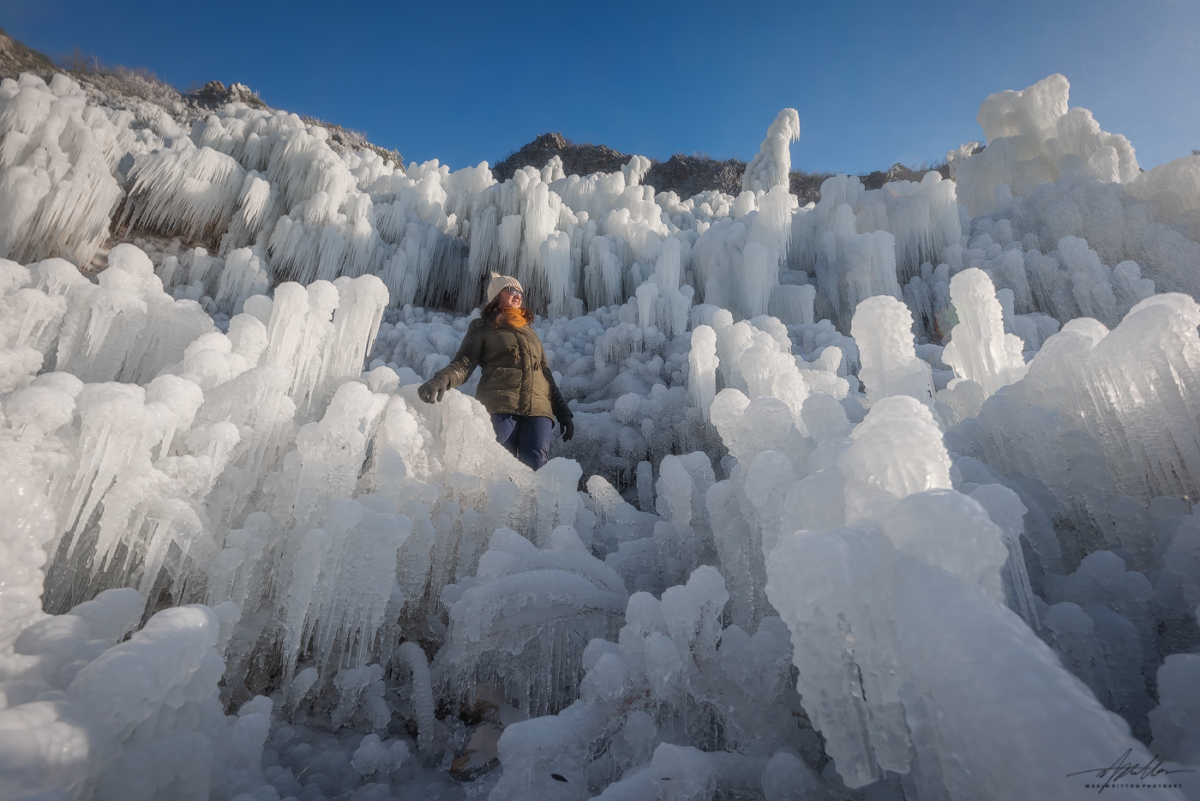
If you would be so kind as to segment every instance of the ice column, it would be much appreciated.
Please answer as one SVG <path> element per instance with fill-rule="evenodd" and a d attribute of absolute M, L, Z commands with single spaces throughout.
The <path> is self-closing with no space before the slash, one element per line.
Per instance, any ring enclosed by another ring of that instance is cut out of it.
<path fill-rule="evenodd" d="M 717 352 L 717 335 L 711 326 L 701 325 L 693 329 L 688 360 L 689 367 L 688 378 L 688 388 L 694 403 L 701 411 L 706 421 L 710 419 L 710 407 L 716 394 L 716 374 L 718 365 Z"/>
<path fill-rule="evenodd" d="M 865 300 L 858 305 L 851 326 L 851 335 L 858 345 L 861 363 L 859 377 L 865 386 L 867 397 L 873 403 L 882 398 L 894 395 L 908 395 L 924 402 L 932 399 L 932 370 L 927 363 L 917 358 L 912 331 L 912 314 L 901 301 L 886 295 L 878 295 Z"/>
<path fill-rule="evenodd" d="M 4 565 L 4 580 L 0 585 L 0 653 L 6 651 L 21 630 L 42 616 L 41 599 L 44 575 L 42 568 L 46 561 L 45 547 L 56 534 L 55 515 L 43 494 L 12 464 L 0 457 L 0 560 Z"/>
<path fill-rule="evenodd" d="M 1023 378 L 1028 369 L 1022 354 L 1023 342 L 1013 334 L 1005 333 L 1001 305 L 997 299 L 993 285 L 987 274 L 977 268 L 969 268 L 953 276 L 950 283 L 951 299 L 960 321 L 952 330 L 950 343 L 946 345 L 942 357 L 943 361 L 952 367 L 959 378 L 976 382 L 983 388 L 986 396 L 992 395 L 1000 388 Z"/>

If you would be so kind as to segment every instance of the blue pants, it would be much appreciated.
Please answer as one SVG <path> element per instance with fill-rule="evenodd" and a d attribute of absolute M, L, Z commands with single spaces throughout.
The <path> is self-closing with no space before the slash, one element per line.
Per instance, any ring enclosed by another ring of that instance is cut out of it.
<path fill-rule="evenodd" d="M 553 422 L 552 418 L 513 415 L 509 414 L 491 414 L 491 420 L 498 442 L 523 463 L 535 470 L 544 465 L 549 459 Z"/>

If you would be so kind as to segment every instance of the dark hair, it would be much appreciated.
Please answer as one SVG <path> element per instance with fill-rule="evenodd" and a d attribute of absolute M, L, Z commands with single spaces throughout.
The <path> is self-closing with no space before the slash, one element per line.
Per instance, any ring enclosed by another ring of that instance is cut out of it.
<path fill-rule="evenodd" d="M 502 309 L 500 296 L 499 292 L 494 299 L 485 305 L 481 311 L 481 318 L 492 325 L 493 329 L 501 327 L 500 320 L 500 313 Z M 522 293 L 522 304 L 520 309 L 526 312 L 527 324 L 532 325 L 535 316 L 525 307 L 525 297 Z"/>

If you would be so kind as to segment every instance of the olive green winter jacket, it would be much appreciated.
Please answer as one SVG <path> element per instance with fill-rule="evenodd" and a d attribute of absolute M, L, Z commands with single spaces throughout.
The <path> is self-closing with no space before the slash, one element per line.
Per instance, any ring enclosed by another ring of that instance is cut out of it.
<path fill-rule="evenodd" d="M 471 323 L 454 359 L 437 374 L 450 378 L 450 388 L 467 381 L 477 365 L 482 367 L 482 374 L 475 397 L 490 414 L 507 414 L 558 418 L 560 424 L 573 415 L 555 383 L 547 362 L 543 345 L 531 326 L 495 328 L 480 317 Z"/>

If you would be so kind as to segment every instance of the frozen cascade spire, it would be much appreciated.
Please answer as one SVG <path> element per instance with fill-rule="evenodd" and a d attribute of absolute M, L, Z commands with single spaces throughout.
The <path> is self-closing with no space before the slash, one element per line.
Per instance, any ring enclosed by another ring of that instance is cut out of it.
<path fill-rule="evenodd" d="M 326 499 L 350 496 L 355 489 L 368 447 L 387 402 L 387 396 L 372 392 L 365 386 L 356 382 L 347 382 L 339 387 L 320 421 L 304 424 L 296 434 L 296 453 L 295 488 L 290 497 L 279 498 L 276 514 L 280 519 L 293 519 L 299 524 L 310 524 Z"/>
<path fill-rule="evenodd" d="M 430 751 L 436 741 L 435 731 L 437 723 L 434 713 L 434 705 L 428 660 L 421 648 L 416 642 L 408 641 L 396 648 L 399 655 L 408 665 L 413 675 L 414 699 L 414 709 L 418 724 L 418 742 L 421 751 Z"/>
<path fill-rule="evenodd" d="M 787 185 L 775 185 L 759 199 L 758 210 L 748 234 L 748 240 L 764 245 L 770 255 L 770 263 L 777 269 L 787 258 L 792 236 L 792 221 L 799 204 L 798 199 L 789 192 Z"/>
<path fill-rule="evenodd" d="M 293 283 L 282 284 L 276 288 L 267 329 L 268 345 L 264 358 L 267 364 L 277 365 L 288 372 L 291 378 L 290 394 L 302 411 L 307 412 L 319 405 L 317 385 L 320 379 L 321 364 L 319 355 L 333 335 L 332 314 L 338 303 L 338 292 L 330 282 L 316 281 L 306 287 Z"/>
<path fill-rule="evenodd" d="M 386 307 L 388 303 L 388 292 L 382 281 L 375 276 L 364 276 L 354 279 L 343 276 L 335 281 L 334 285 L 338 292 L 338 305 L 333 317 L 333 338 L 323 359 L 324 377 L 329 384 L 358 374 L 370 352 Z"/>
<path fill-rule="evenodd" d="M 776 285 L 778 274 L 777 266 L 771 263 L 769 251 L 756 241 L 746 245 L 744 253 L 744 308 L 747 316 L 751 317 L 765 314 L 772 289 Z"/>
<path fill-rule="evenodd" d="M 686 331 L 688 314 L 694 292 L 693 288 L 685 283 L 681 288 L 683 249 L 679 239 L 672 237 L 665 240 L 654 270 L 648 280 L 658 287 L 658 296 L 655 302 L 656 309 L 654 316 L 659 328 L 668 336 L 673 337 Z M 640 286 L 635 293 L 639 298 L 639 306 L 643 291 Z"/>
<path fill-rule="evenodd" d="M 656 322 L 657 302 L 659 295 L 658 285 L 650 281 L 645 281 L 636 291 L 638 311 L 638 324 L 645 330 L 656 329 Z"/>
<path fill-rule="evenodd" d="M 652 167 L 652 163 L 647 157 L 639 155 L 633 155 L 628 163 L 622 166 L 621 170 L 625 177 L 626 185 L 631 187 L 640 185 L 642 180 Z"/>
<path fill-rule="evenodd" d="M 743 191 L 766 192 L 777 186 L 788 187 L 790 180 L 790 144 L 800 139 L 800 124 L 798 112 L 791 108 L 784 108 L 777 116 L 768 129 L 767 135 L 761 144 L 759 151 L 743 173 L 742 182 Z"/>
<path fill-rule="evenodd" d="M 333 284 L 319 280 L 306 288 L 294 283 L 282 284 L 276 288 L 267 330 L 269 344 L 263 358 L 265 364 L 278 366 L 288 371 L 293 378 L 290 394 L 303 414 L 319 413 L 338 382 L 359 372 L 365 355 L 370 349 L 387 303 L 387 291 L 382 281 L 374 276 L 363 276 L 356 279 L 340 278 Z"/>
<path fill-rule="evenodd" d="M 897 500 L 916 493 L 951 487 L 949 455 L 942 441 L 941 432 L 927 406 L 908 396 L 898 395 L 880 399 L 874 404 L 864 420 L 850 434 L 851 444 L 838 456 L 837 467 L 844 477 L 845 519 L 849 523 L 865 519 L 879 519 L 893 507 Z"/>

